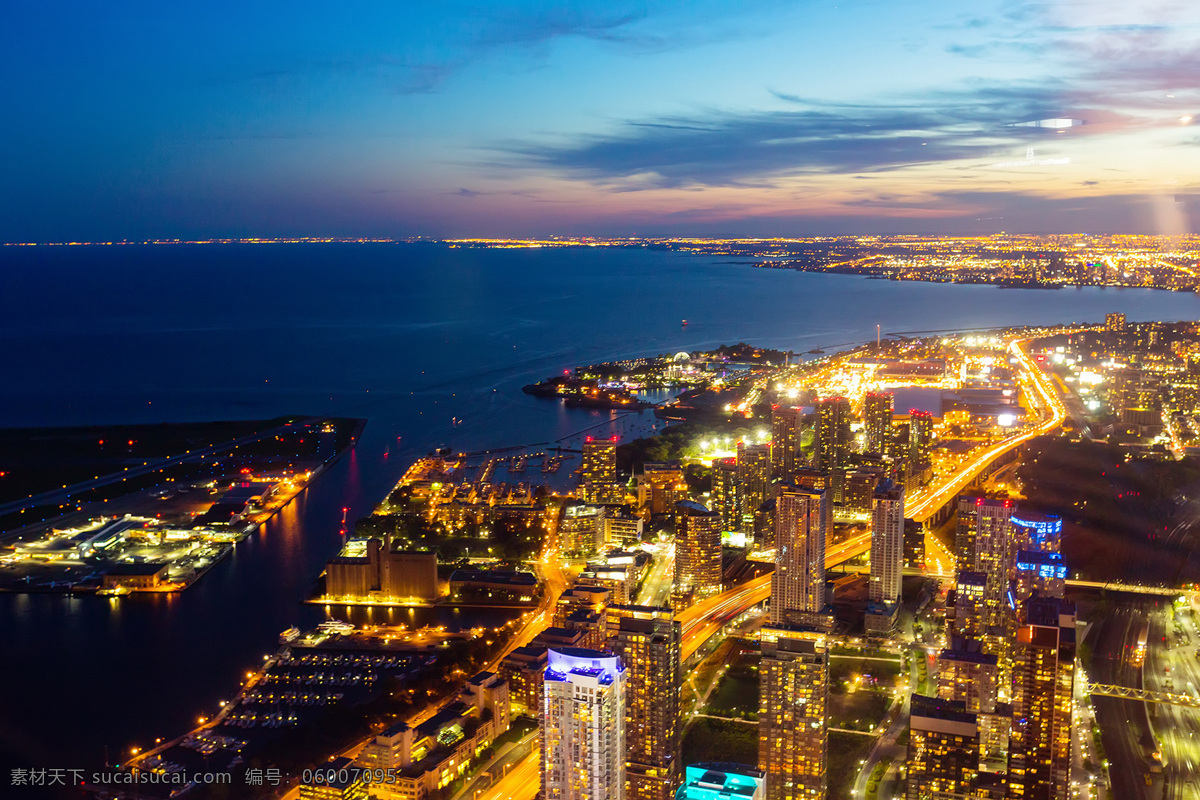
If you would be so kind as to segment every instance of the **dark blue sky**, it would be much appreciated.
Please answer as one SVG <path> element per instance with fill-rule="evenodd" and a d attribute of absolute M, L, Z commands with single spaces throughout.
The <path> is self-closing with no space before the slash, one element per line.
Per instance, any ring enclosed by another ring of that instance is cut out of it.
<path fill-rule="evenodd" d="M 780 2 L 242 3 L 72 3 L 15 1 L 7 4 L 0 39 L 3 169 L 0 173 L 0 241 L 102 240 L 176 237 L 617 234 L 789 235 L 854 231 L 1076 231 L 1189 232 L 1200 219 L 1197 191 L 1200 95 L 1200 4 L 1170 0 L 1054 2 L 910 0 Z"/>

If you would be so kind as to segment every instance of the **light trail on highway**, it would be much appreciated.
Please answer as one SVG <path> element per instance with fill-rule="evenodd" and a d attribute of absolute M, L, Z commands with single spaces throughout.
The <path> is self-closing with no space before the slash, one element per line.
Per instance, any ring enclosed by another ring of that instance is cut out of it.
<path fill-rule="evenodd" d="M 1030 340 L 1013 340 L 1009 349 L 1027 374 L 1043 408 L 1049 409 L 1050 416 L 1034 428 L 1004 440 L 984 450 L 964 465 L 936 490 L 914 498 L 914 503 L 906 508 L 906 517 L 923 522 L 935 513 L 960 492 L 990 463 L 1006 453 L 1032 439 L 1050 432 L 1061 425 L 1067 416 L 1067 409 L 1049 377 L 1029 355 L 1024 347 Z"/>

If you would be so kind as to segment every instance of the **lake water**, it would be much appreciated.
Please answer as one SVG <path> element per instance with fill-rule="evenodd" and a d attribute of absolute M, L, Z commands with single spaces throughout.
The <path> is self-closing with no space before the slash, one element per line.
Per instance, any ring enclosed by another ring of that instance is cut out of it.
<path fill-rule="evenodd" d="M 1047 291 L 876 280 L 752 268 L 718 259 L 642 250 L 468 250 L 429 245 L 326 245 L 0 248 L 0 425 L 64 425 L 270 417 L 285 414 L 337 414 L 370 420 L 359 446 L 228 559 L 181 596 L 110 599 L 0 594 L 0 776 L 11 767 L 94 767 L 156 737 L 176 735 L 235 692 L 240 675 L 273 649 L 281 629 L 316 624 L 323 611 L 300 604 L 327 558 L 338 549 L 341 508 L 359 517 L 385 496 L 412 458 L 442 444 L 463 450 L 577 438 L 580 431 L 611 420 L 607 412 L 568 409 L 521 394 L 520 386 L 582 363 L 745 342 L 801 352 L 873 339 L 877 323 L 886 332 L 1101 320 L 1105 312 L 1122 311 L 1132 320 L 1200 318 L 1200 299 L 1193 294 L 1092 288 Z M 647 431 L 654 420 L 645 413 L 620 420 L 614 429 L 627 437 Z"/>

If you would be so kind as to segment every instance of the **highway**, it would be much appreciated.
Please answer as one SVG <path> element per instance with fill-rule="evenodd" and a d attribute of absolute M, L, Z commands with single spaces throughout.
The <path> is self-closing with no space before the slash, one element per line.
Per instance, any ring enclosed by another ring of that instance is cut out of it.
<path fill-rule="evenodd" d="M 906 517 L 922 522 L 935 514 L 947 503 L 953 500 L 992 461 L 1028 441 L 1051 431 L 1061 425 L 1068 415 L 1066 407 L 1055 387 L 1051 375 L 1046 374 L 1025 349 L 1030 340 L 1015 340 L 1010 346 L 1010 350 L 1029 380 L 1029 385 L 1034 391 L 1032 397 L 1027 398 L 1034 401 L 1040 409 L 1049 411 L 1049 416 L 1035 427 L 1001 441 L 980 451 L 937 488 L 914 496 L 912 504 L 906 504 Z"/>
<path fill-rule="evenodd" d="M 535 746 L 527 757 L 518 762 L 507 774 L 486 791 L 478 795 L 479 800 L 534 800 L 540 790 L 540 747 Z"/>
<path fill-rule="evenodd" d="M 514 634 L 504 648 L 487 664 L 481 669 L 485 671 L 497 671 L 501 662 L 516 648 L 529 644 L 535 636 L 550 625 L 559 599 L 568 586 L 571 577 L 563 566 L 560 554 L 557 523 L 548 523 L 547 531 L 542 554 L 536 565 L 544 584 L 544 594 L 536 612 L 529 613 L 528 619 L 518 632 Z"/>
<path fill-rule="evenodd" d="M 674 547 L 672 543 L 659 543 L 642 546 L 652 553 L 653 559 L 649 574 L 644 582 L 637 600 L 638 604 L 650 606 L 669 606 L 671 592 L 674 582 Z"/>

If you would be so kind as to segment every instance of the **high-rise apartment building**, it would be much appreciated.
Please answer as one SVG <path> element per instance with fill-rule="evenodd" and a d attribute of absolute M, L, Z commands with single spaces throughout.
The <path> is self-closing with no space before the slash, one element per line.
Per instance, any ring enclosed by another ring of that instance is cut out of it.
<path fill-rule="evenodd" d="M 712 507 L 720 514 L 723 530 L 733 532 L 744 530 L 743 492 L 741 487 L 740 472 L 736 458 L 713 459 L 712 466 Z"/>
<path fill-rule="evenodd" d="M 772 475 L 788 481 L 796 468 L 801 426 L 801 410 L 796 408 L 775 406 L 772 410 L 771 417 L 772 432 L 771 451 Z"/>
<path fill-rule="evenodd" d="M 843 511 L 849 513 L 871 515 L 874 493 L 880 483 L 887 479 L 889 470 L 881 464 L 862 464 L 854 468 L 846 469 L 844 482 Z"/>
<path fill-rule="evenodd" d="M 1020 605 L 1034 596 L 1061 598 L 1064 594 L 1067 569 L 1062 555 L 1054 552 L 1019 550 L 1015 560 L 1015 602 Z"/>
<path fill-rule="evenodd" d="M 815 631 L 783 626 L 769 626 L 762 629 L 762 657 L 759 669 L 760 690 L 758 723 L 759 743 L 759 769 L 766 774 L 766 800 L 822 800 L 826 797 L 827 779 L 826 771 L 828 736 L 827 704 L 829 672 L 826 634 Z"/>
<path fill-rule="evenodd" d="M 605 506 L 575 503 L 563 507 L 559 520 L 558 529 L 560 548 L 564 554 L 572 556 L 588 556 L 596 554 L 603 546 L 603 523 L 605 515 Z"/>
<path fill-rule="evenodd" d="M 674 549 L 675 557 L 675 593 L 679 595 L 690 594 L 697 597 L 709 596 L 720 592 L 722 579 L 721 516 L 700 503 L 685 500 L 675 503 L 675 518 L 676 528 Z"/>
<path fill-rule="evenodd" d="M 632 547 L 642 540 L 644 525 L 644 520 L 627 507 L 611 507 L 606 510 L 602 524 L 603 540 L 605 547 L 624 548 Z"/>
<path fill-rule="evenodd" d="M 865 397 L 863 414 L 866 434 L 865 449 L 868 453 L 886 454 L 893 430 L 894 398 L 892 392 L 868 392 Z"/>
<path fill-rule="evenodd" d="M 887 603 L 896 603 L 900 600 L 904 552 L 904 488 L 882 483 L 873 495 L 869 585 L 868 594 L 870 602 Z"/>
<path fill-rule="evenodd" d="M 850 405 L 848 399 L 841 397 L 827 397 L 816 401 L 816 447 L 815 466 L 823 471 L 835 473 L 845 467 L 848 460 L 850 436 Z"/>
<path fill-rule="evenodd" d="M 1017 549 L 1057 553 L 1061 551 L 1060 544 L 1062 529 L 1062 520 L 1060 516 L 1034 513 L 1025 511 L 1014 511 L 1010 518 Z"/>
<path fill-rule="evenodd" d="M 1071 720 L 1076 645 L 1074 604 L 1056 597 L 1029 601 L 1024 608 L 1024 623 L 1018 627 L 1013 655 L 1012 698 L 1013 716 L 1009 771 L 1009 796 L 1015 800 L 1066 800 L 1069 795 L 1069 777 L 1072 745 Z"/>
<path fill-rule="evenodd" d="M 679 755 L 681 740 L 680 698 L 681 684 L 681 625 L 667 608 L 616 605 L 607 609 L 607 624 L 610 650 L 619 657 L 627 672 L 625 714 L 626 749 L 625 753 L 626 795 L 629 800 L 671 800 L 680 782 Z"/>
<path fill-rule="evenodd" d="M 1116 332 L 1124 330 L 1126 323 L 1126 315 L 1123 313 L 1107 313 L 1105 316 L 1105 329 L 1110 332 Z"/>
<path fill-rule="evenodd" d="M 914 468 L 918 465 L 929 463 L 931 455 L 933 440 L 933 426 L 934 422 L 932 414 L 928 412 L 912 409 L 910 413 L 909 424 L 909 437 L 908 456 L 909 462 Z"/>
<path fill-rule="evenodd" d="M 818 469 L 808 468 L 798 468 L 795 472 L 791 482 L 801 488 L 815 491 L 820 490 L 824 491 L 829 489 L 831 485 L 831 481 L 829 473 Z"/>
<path fill-rule="evenodd" d="M 929 800 L 933 798 L 969 798 L 978 772 L 979 758 L 979 730 L 976 715 L 966 710 L 962 703 L 913 694 L 911 703 L 910 732 L 906 762 L 907 772 L 907 800 Z"/>
<path fill-rule="evenodd" d="M 982 573 L 987 581 L 984 596 L 984 610 L 982 621 L 985 628 L 1003 627 L 1005 619 L 1006 595 L 1016 554 L 1010 521 L 1014 509 L 1011 501 L 978 497 L 960 498 L 956 545 L 959 569 Z"/>
<path fill-rule="evenodd" d="M 639 481 L 639 502 L 643 509 L 651 515 L 673 513 L 675 503 L 687 496 L 687 486 L 683 470 L 679 462 L 646 462 L 643 466 L 643 471 Z"/>
<path fill-rule="evenodd" d="M 544 682 L 544 700 L 541 723 L 541 795 L 548 800 L 625 800 L 625 707 L 626 671 L 617 656 L 594 650 L 566 648 L 549 650 Z"/>
<path fill-rule="evenodd" d="M 966 710 L 977 714 L 994 712 L 998 701 L 999 678 L 998 657 L 994 654 L 982 653 L 979 641 L 955 638 L 951 647 L 941 651 L 938 658 L 938 695 L 942 700 L 962 702 Z"/>
<path fill-rule="evenodd" d="M 755 513 L 772 497 L 771 484 L 771 449 L 769 444 L 749 445 L 738 441 L 737 448 L 737 461 L 743 496 L 743 513 L 748 516 Z"/>
<path fill-rule="evenodd" d="M 590 503 L 618 503 L 622 501 L 624 493 L 617 480 L 616 455 L 616 436 L 609 439 L 595 439 L 588 436 L 582 446 L 583 453 L 581 474 L 583 499 Z"/>
<path fill-rule="evenodd" d="M 825 549 L 829 511 L 825 492 L 802 489 L 792 484 L 780 484 L 776 489 L 775 571 L 772 575 L 770 610 L 770 618 L 773 625 L 788 623 L 812 624 L 825 607 L 824 589 Z"/>
<path fill-rule="evenodd" d="M 976 714 L 979 730 L 979 750 L 981 762 L 988 762 L 992 769 L 1002 771 L 1006 770 L 1012 715 L 1011 706 L 1000 701 L 1001 671 L 997 654 L 983 652 L 979 641 L 954 637 L 951 646 L 940 653 L 938 659 L 938 695 L 942 700 L 962 702 L 966 711 Z"/>
<path fill-rule="evenodd" d="M 981 573 L 961 569 L 956 575 L 954 614 L 951 624 L 951 631 L 954 636 L 977 640 L 982 638 L 985 631 L 984 618 L 984 599 L 988 577 Z"/>

